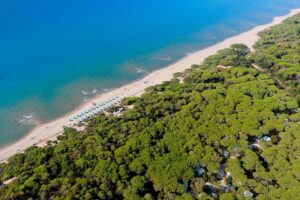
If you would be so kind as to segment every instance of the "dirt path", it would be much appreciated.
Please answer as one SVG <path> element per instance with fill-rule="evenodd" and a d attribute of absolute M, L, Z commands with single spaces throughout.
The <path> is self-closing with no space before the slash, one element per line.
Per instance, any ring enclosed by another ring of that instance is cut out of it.
<path fill-rule="evenodd" d="M 273 76 L 273 74 L 264 69 L 258 65 L 256 64 L 252 64 L 252 67 L 258 71 L 263 72 L 261 73 L 266 73 L 271 76 L 271 78 L 275 81 L 277 86 L 282 89 L 286 88 L 285 87 L 284 84 L 281 80 L 276 77 Z"/>

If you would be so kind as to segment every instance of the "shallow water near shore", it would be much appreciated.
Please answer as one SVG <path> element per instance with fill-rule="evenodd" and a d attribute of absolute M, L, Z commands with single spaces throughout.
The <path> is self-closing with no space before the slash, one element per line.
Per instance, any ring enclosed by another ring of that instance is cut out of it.
<path fill-rule="evenodd" d="M 192 0 L 187 3 L 180 1 L 160 1 L 142 2 L 133 0 L 131 1 L 116 1 L 112 2 L 96 1 L 83 2 L 71 1 L 51 1 L 18 3 L 12 2 L 0 3 L 0 26 L 2 30 L 0 34 L 0 131 L 0 147 L 19 139 L 37 124 L 53 119 L 70 111 L 80 104 L 98 94 L 130 82 L 141 77 L 154 70 L 167 65 L 179 59 L 192 52 L 216 43 L 226 38 L 250 29 L 257 25 L 269 22 L 276 16 L 285 14 L 292 8 L 300 7 L 300 1 L 281 0 L 277 1 L 267 0 L 263 2 L 257 0 L 247 1 L 238 1 L 216 0 L 208 2 Z"/>

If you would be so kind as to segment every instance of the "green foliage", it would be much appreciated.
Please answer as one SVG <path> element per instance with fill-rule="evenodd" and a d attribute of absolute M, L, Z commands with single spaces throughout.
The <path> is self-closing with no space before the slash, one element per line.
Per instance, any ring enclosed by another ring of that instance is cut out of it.
<path fill-rule="evenodd" d="M 226 67 L 230 66 L 235 67 L 249 67 L 251 62 L 250 63 L 249 56 L 250 51 L 249 49 L 246 45 L 242 44 L 236 44 L 234 45 L 233 45 L 229 48 L 221 50 L 216 54 L 208 57 L 209 58 L 206 58 L 203 64 L 204 69 L 205 68 L 212 68 L 221 65 Z"/>
<path fill-rule="evenodd" d="M 8 164 L 0 164 L 0 183 L 17 176 L 14 182 L 0 189 L 0 199 L 146 199 L 220 199 L 224 200 L 239 199 L 250 199 L 244 196 L 245 191 L 251 192 L 254 199 L 299 199 L 300 189 L 300 149 L 300 110 L 297 100 L 279 86 L 276 79 L 279 75 L 274 66 L 280 65 L 278 60 L 284 60 L 285 65 L 292 69 L 299 67 L 299 59 L 295 53 L 299 48 L 300 42 L 291 44 L 290 38 L 297 39 L 298 16 L 286 21 L 284 24 L 262 33 L 263 38 L 256 46 L 258 53 L 252 56 L 246 46 L 238 44 L 206 59 L 203 65 L 198 65 L 183 73 L 179 73 L 170 81 L 148 88 L 143 96 L 124 99 L 120 106 L 124 108 L 124 113 L 119 116 L 107 116 L 101 113 L 89 121 L 85 130 L 81 132 L 66 128 L 57 145 L 49 145 L 44 148 L 31 147 L 23 154 L 16 155 L 10 159 Z M 270 69 L 273 76 L 249 68 L 252 61 Z M 229 69 L 214 68 L 218 65 L 233 66 Z M 290 51 L 283 48 L 279 51 L 279 47 L 291 46 Z M 268 136 L 270 140 L 263 141 L 263 136 Z M 183 77 L 183 83 L 175 77 Z M 293 27 L 286 29 L 282 31 L 283 27 Z"/>
<path fill-rule="evenodd" d="M 255 46 L 256 52 L 252 55 L 252 59 L 259 65 L 264 68 L 268 69 L 281 85 L 287 88 L 290 93 L 297 97 L 298 101 L 300 100 L 300 58 L 300 15 L 297 15 L 288 19 L 283 23 L 272 28 L 264 31 L 260 33 L 261 39 L 257 42 Z"/>

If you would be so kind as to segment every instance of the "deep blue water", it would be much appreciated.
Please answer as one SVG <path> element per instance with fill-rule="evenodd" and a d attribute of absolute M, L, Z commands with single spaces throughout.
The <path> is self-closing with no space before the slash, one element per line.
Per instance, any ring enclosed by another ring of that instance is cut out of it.
<path fill-rule="evenodd" d="M 73 109 L 79 104 L 98 93 L 114 88 L 139 78 L 151 71 L 171 63 L 191 52 L 215 43 L 223 39 L 249 29 L 256 25 L 268 22 L 275 16 L 285 14 L 292 8 L 300 7 L 300 2 L 296 0 L 191 0 L 187 1 L 177 0 L 152 0 L 148 1 L 132 0 L 91 0 L 87 1 L 71 0 L 33 1 L 0 0 L 0 146 L 13 142 L 21 137 L 34 126 L 35 121 L 46 122 Z"/>

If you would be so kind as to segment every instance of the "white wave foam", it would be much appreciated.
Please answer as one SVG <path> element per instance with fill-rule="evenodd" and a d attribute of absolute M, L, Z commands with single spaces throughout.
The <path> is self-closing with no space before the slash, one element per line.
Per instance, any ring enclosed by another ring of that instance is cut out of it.
<path fill-rule="evenodd" d="M 93 94 L 97 93 L 98 90 L 95 88 L 93 88 L 92 92 Z"/>
<path fill-rule="evenodd" d="M 172 59 L 172 57 L 171 56 L 168 56 L 164 57 L 158 57 L 158 60 L 163 61 L 171 61 Z"/>
<path fill-rule="evenodd" d="M 83 99 L 83 103 L 87 102 L 89 99 L 89 98 L 84 97 Z"/>
<path fill-rule="evenodd" d="M 22 117 L 25 119 L 32 119 L 33 117 L 34 116 L 30 114 L 28 115 L 23 115 Z"/>
<path fill-rule="evenodd" d="M 231 32 L 235 34 L 239 32 L 238 31 L 234 29 L 232 29 Z"/>
<path fill-rule="evenodd" d="M 140 73 L 144 73 L 148 72 L 144 69 L 136 67 L 132 68 L 136 71 L 134 72 Z"/>
<path fill-rule="evenodd" d="M 18 124 L 27 125 L 38 125 L 40 122 L 31 114 L 25 114 L 27 115 L 23 115 L 21 118 L 21 119 L 18 120 Z"/>
<path fill-rule="evenodd" d="M 84 90 L 82 90 L 82 94 L 85 95 L 89 95 L 87 94 L 89 93 Z"/>
<path fill-rule="evenodd" d="M 103 91 L 104 92 L 106 92 L 110 90 L 108 88 L 104 88 Z"/>

